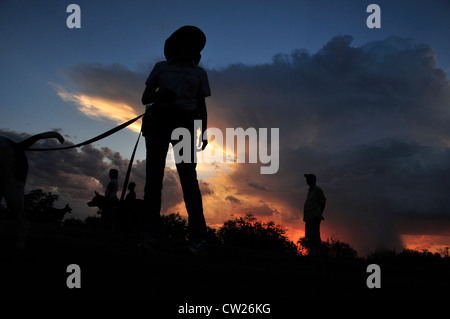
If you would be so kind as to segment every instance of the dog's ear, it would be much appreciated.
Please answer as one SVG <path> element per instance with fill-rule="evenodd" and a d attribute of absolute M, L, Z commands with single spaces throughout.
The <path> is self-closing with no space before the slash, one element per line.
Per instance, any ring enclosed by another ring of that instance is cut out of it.
<path fill-rule="evenodd" d="M 99 195 L 100 194 L 96 191 L 95 190 L 95 195 Z"/>

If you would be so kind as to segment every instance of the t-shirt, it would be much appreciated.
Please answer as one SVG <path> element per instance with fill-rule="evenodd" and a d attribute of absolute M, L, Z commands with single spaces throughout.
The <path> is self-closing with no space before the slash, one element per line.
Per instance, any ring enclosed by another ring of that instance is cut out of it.
<path fill-rule="evenodd" d="M 110 180 L 106 188 L 105 193 L 105 198 L 108 199 L 113 200 L 117 200 L 118 184 L 118 180 L 113 178 L 113 179 Z"/>
<path fill-rule="evenodd" d="M 323 215 L 322 217 L 324 206 L 325 208 L 326 199 L 323 192 L 321 188 L 315 185 L 309 189 L 308 193 L 307 198 L 304 205 L 304 221 L 308 221 L 314 218 L 318 218 L 323 219 Z"/>
<path fill-rule="evenodd" d="M 211 95 L 209 84 L 206 71 L 193 63 L 181 67 L 174 62 L 174 60 L 169 60 L 156 63 L 145 84 L 153 90 L 159 89 L 161 90 L 168 89 L 174 92 L 176 95 L 172 103 L 183 110 L 195 110 L 198 105 L 198 97 L 206 97 Z"/>

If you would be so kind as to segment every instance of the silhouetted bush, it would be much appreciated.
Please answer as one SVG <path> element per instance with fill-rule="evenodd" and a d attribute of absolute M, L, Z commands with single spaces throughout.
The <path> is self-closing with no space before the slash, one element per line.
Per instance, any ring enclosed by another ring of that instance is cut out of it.
<path fill-rule="evenodd" d="M 348 244 L 332 237 L 332 238 L 322 242 L 318 250 L 318 254 L 320 257 L 324 257 L 340 259 L 354 259 L 358 257 L 357 251 Z M 308 255 L 310 251 L 310 246 L 307 238 L 303 237 L 297 241 L 299 253 L 302 255 Z"/>
<path fill-rule="evenodd" d="M 286 231 L 283 226 L 277 225 L 272 221 L 264 223 L 258 221 L 252 214 L 248 214 L 244 217 L 238 217 L 234 219 L 226 221 L 219 230 L 218 235 L 224 244 L 232 246 L 243 246 L 253 248 L 275 251 L 279 251 L 291 253 L 297 253 L 297 248 L 293 242 L 289 241 L 286 235 Z"/>
<path fill-rule="evenodd" d="M 424 250 L 420 251 L 409 249 L 405 249 L 397 255 L 397 258 L 406 259 L 414 259 L 418 260 L 420 259 L 426 261 L 432 260 L 441 259 L 441 257 L 439 253 L 433 253 L 427 250 L 428 249 L 422 249 Z"/>
<path fill-rule="evenodd" d="M 339 241 L 340 240 L 332 238 L 330 239 L 326 239 L 328 240 L 322 244 L 326 247 L 325 248 L 328 256 L 332 258 L 349 259 L 353 259 L 357 257 L 358 255 L 357 251 L 353 248 L 347 243 Z"/>
<path fill-rule="evenodd" d="M 448 247 L 441 249 L 434 253 L 427 250 L 428 249 L 417 250 L 409 249 L 405 248 L 399 253 L 390 250 L 386 251 L 382 251 L 376 252 L 368 256 L 367 259 L 373 262 L 378 263 L 392 263 L 409 264 L 413 263 L 418 264 L 446 263 L 444 264 L 450 263 L 450 259 L 448 256 Z"/>
<path fill-rule="evenodd" d="M 443 247 L 445 248 L 441 248 L 437 249 L 437 251 L 441 256 L 442 258 L 446 259 L 450 259 L 450 254 L 449 247 Z"/>
<path fill-rule="evenodd" d="M 188 225 L 187 220 L 181 217 L 179 213 L 172 213 L 170 214 L 161 216 L 165 231 L 169 238 L 177 240 L 186 240 L 188 237 Z M 208 226 L 207 227 L 206 239 L 209 244 L 215 244 L 217 245 L 221 243 L 216 230 Z"/>
<path fill-rule="evenodd" d="M 101 219 L 100 217 L 92 216 L 88 216 L 84 221 L 84 225 L 88 228 L 93 229 L 100 228 L 101 226 Z"/>
<path fill-rule="evenodd" d="M 223 244 L 223 242 L 221 238 L 219 237 L 218 232 L 217 230 L 208 226 L 207 227 L 206 239 L 209 244 L 215 245 L 219 245 Z"/>
<path fill-rule="evenodd" d="M 187 221 L 178 214 L 180 213 L 172 213 L 170 214 L 161 216 L 162 222 L 164 226 L 164 229 L 169 237 L 173 239 L 184 240 L 186 239 L 187 235 Z"/>
<path fill-rule="evenodd" d="M 387 261 L 395 259 L 396 255 L 396 252 L 393 250 L 380 250 L 382 251 L 377 251 L 373 253 L 368 256 L 367 257 L 368 260 L 385 261 Z"/>

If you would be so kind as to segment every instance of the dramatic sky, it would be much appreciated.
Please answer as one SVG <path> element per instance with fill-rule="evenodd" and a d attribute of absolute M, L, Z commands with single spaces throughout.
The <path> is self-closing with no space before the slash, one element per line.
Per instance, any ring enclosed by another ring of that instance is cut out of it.
<path fill-rule="evenodd" d="M 279 171 L 275 174 L 260 174 L 261 163 L 200 163 L 198 169 L 207 223 L 216 228 L 233 215 L 253 213 L 262 220 L 273 220 L 285 226 L 292 241 L 304 235 L 303 205 L 308 189 L 302 174 L 315 172 L 328 200 L 322 230 L 323 239 L 334 237 L 349 243 L 362 254 L 383 248 L 433 249 L 450 245 L 450 87 L 449 83 L 450 63 L 448 32 L 450 25 L 450 4 L 446 1 L 203 1 L 19 1 L 0 1 L 0 109 L 0 134 L 20 142 L 25 136 L 56 129 L 71 143 L 80 143 L 144 112 L 140 100 L 145 81 L 155 62 L 162 60 L 164 40 L 179 27 L 187 24 L 199 26 L 208 37 L 200 65 L 208 72 L 212 95 L 207 100 L 210 128 L 279 128 Z M 110 168 L 118 168 L 121 185 L 139 130 L 140 123 L 94 144 L 78 149 L 50 152 L 27 152 L 30 165 L 26 191 L 39 188 L 61 196 L 55 206 L 62 207 L 68 202 L 74 208 L 73 217 L 82 219 L 96 212 L 85 204 L 96 191 L 104 192 Z M 179 212 L 186 217 L 179 180 L 169 152 L 163 191 L 163 213 Z M 145 145 L 141 141 L 131 178 L 137 185 L 137 196 L 142 198 L 145 175 Z M 81 7 L 81 29 L 68 29 L 66 7 L 73 2 Z M 373 2 L 381 7 L 381 29 L 368 29 L 366 7 Z M 233 157 L 232 150 L 223 150 L 227 158 Z M 207 146 L 221 152 L 216 142 Z M 57 145 L 51 140 L 40 146 Z"/>

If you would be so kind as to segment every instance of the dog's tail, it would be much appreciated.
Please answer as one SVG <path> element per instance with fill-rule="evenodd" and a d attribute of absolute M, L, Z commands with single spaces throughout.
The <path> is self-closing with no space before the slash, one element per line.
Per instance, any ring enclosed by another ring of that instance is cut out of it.
<path fill-rule="evenodd" d="M 34 135 L 21 142 L 17 143 L 17 145 L 21 148 L 25 150 L 31 146 L 38 141 L 42 139 L 54 138 L 59 139 L 60 143 L 64 143 L 64 139 L 58 132 L 52 131 L 48 131 L 50 132 L 46 132 Z"/>

